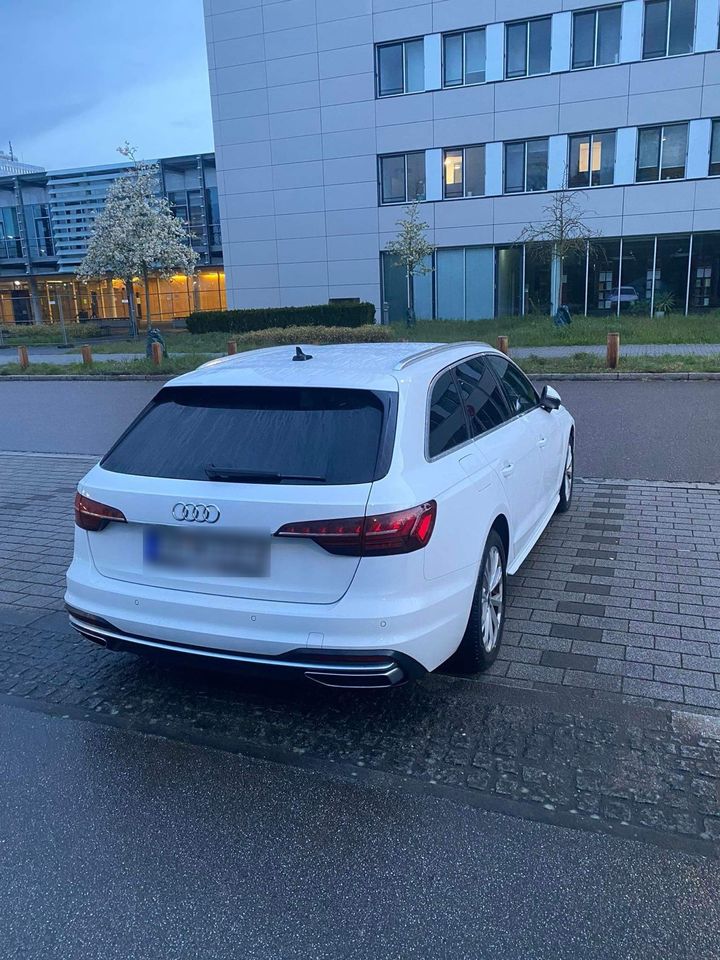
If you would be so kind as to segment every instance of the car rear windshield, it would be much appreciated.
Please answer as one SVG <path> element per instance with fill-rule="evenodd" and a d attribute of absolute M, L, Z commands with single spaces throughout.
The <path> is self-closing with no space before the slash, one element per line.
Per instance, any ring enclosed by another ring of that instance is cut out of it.
<path fill-rule="evenodd" d="M 355 484 L 373 481 L 387 472 L 394 428 L 394 394 L 361 390 L 294 387 L 180 387 L 163 389 L 105 457 L 101 465 L 108 471 L 141 476 L 243 482 Z"/>

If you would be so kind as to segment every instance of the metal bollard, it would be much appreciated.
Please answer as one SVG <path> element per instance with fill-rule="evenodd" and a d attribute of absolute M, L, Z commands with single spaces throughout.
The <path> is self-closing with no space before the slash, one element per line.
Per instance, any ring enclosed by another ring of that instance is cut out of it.
<path fill-rule="evenodd" d="M 607 340 L 607 367 L 610 369 L 616 369 L 618 365 L 620 357 L 620 333 L 608 333 Z"/>

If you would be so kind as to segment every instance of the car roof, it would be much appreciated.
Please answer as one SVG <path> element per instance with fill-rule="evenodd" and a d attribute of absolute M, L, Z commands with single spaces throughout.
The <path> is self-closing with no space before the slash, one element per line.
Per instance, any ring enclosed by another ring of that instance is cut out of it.
<path fill-rule="evenodd" d="M 453 363 L 480 352 L 497 352 L 487 344 L 480 342 L 450 343 L 422 343 L 394 342 L 318 346 L 306 344 L 298 346 L 313 359 L 302 362 L 292 361 L 296 351 L 295 345 L 255 350 L 211 361 L 196 370 L 170 381 L 172 386 L 278 386 L 346 387 L 396 391 L 400 381 L 419 379 L 430 380 L 440 370 Z"/>

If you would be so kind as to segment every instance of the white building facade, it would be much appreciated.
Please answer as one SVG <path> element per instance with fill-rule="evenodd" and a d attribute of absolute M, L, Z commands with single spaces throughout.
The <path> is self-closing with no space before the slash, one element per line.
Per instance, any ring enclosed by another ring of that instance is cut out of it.
<path fill-rule="evenodd" d="M 550 266 L 517 242 L 525 224 L 543 222 L 554 190 L 575 190 L 584 221 L 600 239 L 564 266 L 562 298 L 574 313 L 670 310 L 680 314 L 720 307 L 720 0 L 626 0 L 620 3 L 554 0 L 206 0 L 206 18 L 228 306 L 295 306 L 351 297 L 389 305 L 391 320 L 403 319 L 407 303 L 403 273 L 384 252 L 407 203 L 419 198 L 435 251 L 431 271 L 416 280 L 417 317 L 468 319 L 548 311 L 550 298 Z"/>

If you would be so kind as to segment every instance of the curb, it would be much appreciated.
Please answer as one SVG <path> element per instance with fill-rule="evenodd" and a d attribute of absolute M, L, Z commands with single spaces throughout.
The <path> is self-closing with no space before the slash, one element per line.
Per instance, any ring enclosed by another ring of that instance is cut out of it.
<path fill-rule="evenodd" d="M 648 372 L 608 373 L 574 373 L 528 372 L 527 374 L 532 380 L 575 381 L 696 381 L 720 381 L 720 372 L 681 372 L 659 373 Z M 127 374 L 65 375 L 61 374 L 15 375 L 0 376 L 0 382 L 59 381 L 82 381 L 87 382 L 100 381 L 104 382 L 111 381 L 119 382 L 128 381 L 158 381 L 165 382 L 183 374 L 176 373 L 170 374 Z"/>
<path fill-rule="evenodd" d="M 0 375 L 0 383 L 5 382 L 19 381 L 23 382 L 36 381 L 82 381 L 87 382 L 100 381 L 104 382 L 111 381 L 121 382 L 126 381 L 166 381 L 182 374 L 109 374 L 87 375 L 47 375 L 12 375 L 4 376 Z"/>
<path fill-rule="evenodd" d="M 659 373 L 648 372 L 618 373 L 544 373 L 526 372 L 529 377 L 536 380 L 595 381 L 709 381 L 720 380 L 720 372 L 681 372 Z"/>

